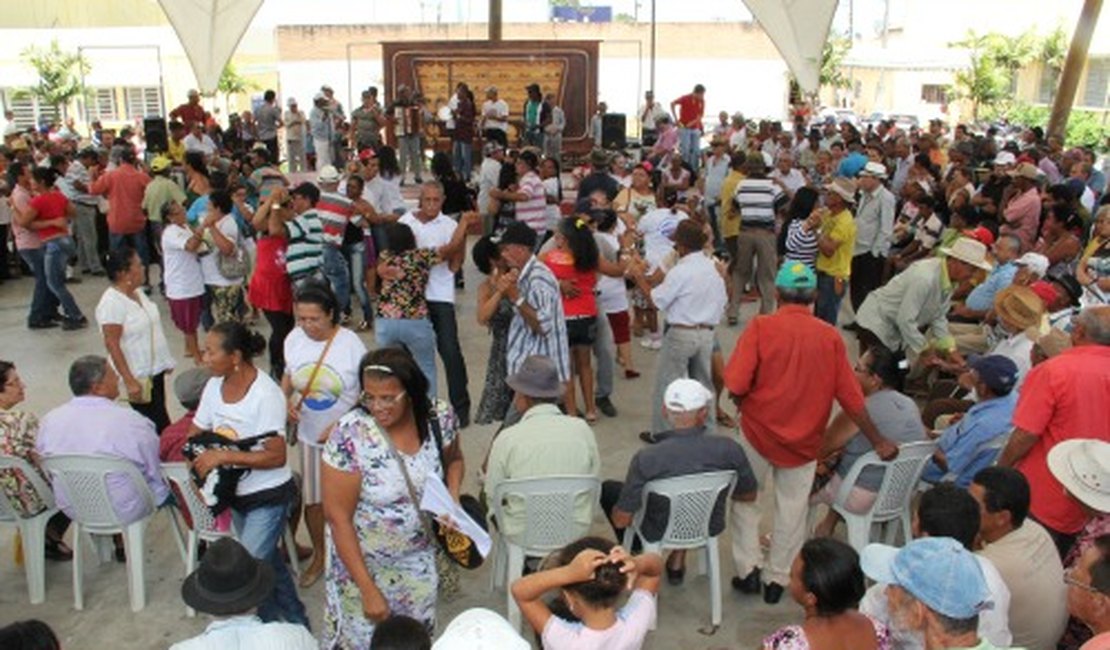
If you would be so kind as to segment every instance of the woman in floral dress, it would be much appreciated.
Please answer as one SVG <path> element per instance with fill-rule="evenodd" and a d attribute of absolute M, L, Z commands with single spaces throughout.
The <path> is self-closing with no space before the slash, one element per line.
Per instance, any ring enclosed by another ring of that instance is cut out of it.
<path fill-rule="evenodd" d="M 35 415 L 13 408 L 25 399 L 25 386 L 13 363 L 0 360 L 0 454 L 21 458 L 34 466 L 33 452 L 39 424 Z M 17 470 L 0 470 L 0 498 L 5 498 L 17 512 L 24 516 L 31 516 L 43 511 L 47 507 L 28 480 Z M 62 539 L 71 520 L 60 511 L 51 517 L 47 524 L 45 546 L 46 557 L 53 560 L 68 560 L 72 558 L 72 552 Z M 44 483 L 48 484 L 43 474 Z"/>
<path fill-rule="evenodd" d="M 487 277 L 479 287 L 478 294 L 477 321 L 488 328 L 491 336 L 491 342 L 485 381 L 475 420 L 476 424 L 486 424 L 503 420 L 512 400 L 513 392 L 504 381 L 507 375 L 507 354 L 509 329 L 514 313 L 512 304 L 498 287 L 498 279 L 509 271 L 507 264 L 500 258 L 497 246 L 489 235 L 475 242 L 471 254 L 476 267 Z"/>
<path fill-rule="evenodd" d="M 368 647 L 376 624 L 393 614 L 407 615 L 423 623 L 431 633 L 434 628 L 438 581 L 434 540 L 429 539 L 408 487 L 409 480 L 417 500 L 421 497 L 426 480 L 433 475 L 443 478 L 449 492 L 457 501 L 464 468 L 455 415 L 447 403 L 427 399 L 427 380 L 409 353 L 401 348 L 382 348 L 367 354 L 360 364 L 361 387 L 360 406 L 341 419 L 324 449 L 322 473 L 325 515 L 328 522 L 327 544 L 330 562 L 326 578 L 326 607 L 321 648 L 359 649 Z"/>

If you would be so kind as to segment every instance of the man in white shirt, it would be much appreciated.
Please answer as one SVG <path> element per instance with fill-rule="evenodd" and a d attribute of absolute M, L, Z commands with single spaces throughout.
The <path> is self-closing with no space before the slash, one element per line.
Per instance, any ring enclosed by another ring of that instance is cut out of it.
<path fill-rule="evenodd" d="M 272 568 L 265 561 L 254 559 L 239 542 L 231 538 L 222 538 L 210 544 L 197 569 L 185 579 L 181 589 L 182 598 L 188 606 L 196 610 L 217 617 L 202 634 L 171 646 L 169 650 L 316 650 L 317 642 L 305 626 L 281 622 L 264 623 L 254 613 L 255 607 L 273 592 L 275 579 Z"/>
<path fill-rule="evenodd" d="M 662 283 L 653 288 L 648 284 L 642 265 L 633 271 L 634 280 L 664 315 L 669 327 L 665 334 L 656 371 L 656 379 L 652 402 L 652 436 L 669 429 L 663 411 L 663 399 L 666 388 L 676 379 L 687 377 L 698 381 L 715 394 L 711 368 L 711 362 L 715 338 L 714 330 L 721 318 L 728 300 L 724 281 L 711 259 L 702 252 L 708 238 L 700 225 L 691 220 L 683 220 L 677 226 L 674 233 L 675 250 L 680 259 L 664 277 Z M 711 423 L 715 420 L 714 409 L 710 409 Z"/>
<path fill-rule="evenodd" d="M 204 124 L 198 121 L 193 124 L 190 134 L 184 138 L 184 144 L 187 152 L 200 152 L 207 158 L 213 157 L 217 152 L 217 147 L 214 141 L 204 132 Z"/>
<path fill-rule="evenodd" d="M 656 142 L 658 135 L 658 120 L 668 115 L 660 103 L 655 101 L 654 94 L 652 90 L 645 91 L 644 102 L 639 112 L 639 117 L 641 125 L 641 138 L 643 146 L 648 147 L 652 146 Z"/>
<path fill-rule="evenodd" d="M 913 538 L 952 538 L 970 552 L 980 526 L 979 506 L 966 491 L 950 483 L 942 483 L 922 494 L 913 523 Z M 978 636 L 998 649 L 1010 647 L 1012 639 L 1009 619 L 1010 591 L 992 562 L 981 555 L 975 555 L 993 606 L 980 612 L 977 629 Z M 904 629 L 893 620 L 886 583 L 879 582 L 869 587 L 859 605 L 859 611 L 887 625 L 893 632 L 893 646 L 902 650 L 921 650 L 925 648 L 924 635 L 917 631 Z"/>
<path fill-rule="evenodd" d="M 299 110 L 296 98 L 288 98 L 288 107 L 283 116 L 286 144 L 286 156 L 288 161 L 289 173 L 294 173 L 306 171 L 307 167 L 305 148 L 306 126 L 307 118 L 303 112 Z"/>
<path fill-rule="evenodd" d="M 850 285 L 852 310 L 858 309 L 868 294 L 881 285 L 883 272 L 891 246 L 896 207 L 896 198 L 882 183 L 887 178 L 886 168 L 882 163 L 868 162 L 858 176 L 859 193 L 855 218 L 857 231 L 851 266 Z"/>
<path fill-rule="evenodd" d="M 465 428 L 469 423 L 471 401 L 467 386 L 468 381 L 467 370 L 459 342 L 455 306 L 455 289 L 454 274 L 462 265 L 465 255 L 465 249 L 460 249 L 455 255 L 432 267 L 425 292 L 429 317 L 435 331 L 437 348 L 447 376 L 449 398 L 459 420 L 460 428 Z M 421 248 L 437 249 L 449 243 L 457 226 L 456 222 L 442 213 L 444 190 L 439 182 L 431 181 L 423 184 L 421 188 L 418 209 L 403 216 L 399 221 L 412 229 L 417 245 Z"/>
<path fill-rule="evenodd" d="M 78 267 L 84 272 L 96 276 L 101 276 L 105 274 L 98 250 L 98 236 L 95 223 L 98 197 L 89 194 L 88 189 L 91 184 L 91 178 L 89 167 L 96 165 L 99 159 L 99 153 L 91 147 L 81 151 L 69 165 L 66 171 L 63 189 L 75 210 L 73 221 L 73 231 L 78 247 Z"/>
<path fill-rule="evenodd" d="M 496 141 L 503 147 L 508 147 L 508 124 L 509 108 L 507 102 L 498 98 L 498 89 L 494 86 L 489 86 L 486 90 L 486 101 L 482 103 L 481 112 L 482 134 L 485 141 Z M 479 211 L 484 211 L 480 206 Z"/>
<path fill-rule="evenodd" d="M 564 132 L 566 125 L 566 119 L 563 109 L 557 105 L 555 95 L 550 93 L 545 96 L 545 102 L 551 106 L 551 121 L 543 127 L 544 133 L 544 144 L 543 148 L 545 157 L 554 159 L 557 161 L 561 160 L 561 152 Z"/>
<path fill-rule="evenodd" d="M 478 211 L 483 217 L 483 232 L 491 232 L 493 213 L 490 203 L 490 190 L 498 187 L 504 156 L 504 148 L 497 140 L 489 140 L 483 147 L 483 159 L 479 169 L 478 192 Z"/>
<path fill-rule="evenodd" d="M 771 180 L 781 187 L 788 197 L 792 197 L 796 191 L 807 184 L 806 176 L 794 166 L 794 157 L 789 148 L 780 148 L 775 158 L 776 166 L 769 176 Z"/>

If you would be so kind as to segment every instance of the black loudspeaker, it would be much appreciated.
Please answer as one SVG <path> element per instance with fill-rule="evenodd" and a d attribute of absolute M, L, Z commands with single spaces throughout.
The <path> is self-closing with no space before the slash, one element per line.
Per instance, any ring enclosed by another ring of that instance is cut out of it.
<path fill-rule="evenodd" d="M 165 153 L 168 149 L 168 141 L 167 124 L 165 118 L 161 117 L 149 117 L 143 119 L 144 136 L 147 151 L 159 153 Z"/>
<path fill-rule="evenodd" d="M 602 147 L 606 149 L 623 149 L 627 146 L 626 139 L 626 118 L 625 114 L 615 113 L 607 113 L 602 116 Z"/>

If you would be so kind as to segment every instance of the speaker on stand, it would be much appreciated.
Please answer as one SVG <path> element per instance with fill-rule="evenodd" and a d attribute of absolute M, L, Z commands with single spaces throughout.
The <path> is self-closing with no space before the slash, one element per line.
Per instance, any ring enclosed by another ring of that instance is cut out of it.
<path fill-rule="evenodd" d="M 602 147 L 606 149 L 615 150 L 620 150 L 626 148 L 627 144 L 625 131 L 626 127 L 626 118 L 625 114 L 617 113 L 607 113 L 602 116 Z"/>
<path fill-rule="evenodd" d="M 167 123 L 164 117 L 148 117 L 143 119 L 144 136 L 147 152 L 154 153 L 164 153 L 168 151 L 168 134 Z"/>

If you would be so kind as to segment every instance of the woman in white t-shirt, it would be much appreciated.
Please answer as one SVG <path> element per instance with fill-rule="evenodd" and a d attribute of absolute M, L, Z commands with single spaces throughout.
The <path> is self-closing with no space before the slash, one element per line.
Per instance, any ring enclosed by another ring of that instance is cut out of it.
<path fill-rule="evenodd" d="M 220 268 L 220 257 L 246 259 L 242 244 L 238 225 L 232 215 L 233 205 L 231 196 L 226 190 L 211 191 L 208 197 L 208 211 L 202 223 L 203 237 L 212 249 L 210 253 L 201 257 L 201 270 L 208 297 L 208 311 L 205 323 L 209 328 L 211 324 L 229 321 L 241 322 L 243 317 L 243 277 L 228 277 Z"/>
<path fill-rule="evenodd" d="M 164 227 L 161 239 L 162 252 L 163 281 L 172 321 L 185 337 L 185 356 L 193 359 L 198 366 L 203 362 L 199 352 L 197 333 L 202 312 L 205 287 L 199 255 L 205 248 L 201 232 L 190 227 L 187 221 L 187 213 L 183 206 L 174 200 L 162 206 Z"/>
<path fill-rule="evenodd" d="M 511 590 L 523 617 L 542 638 L 542 645 L 547 650 L 640 650 L 648 632 L 655 622 L 662 561 L 658 554 L 651 553 L 630 557 L 622 547 L 602 538 L 588 537 L 568 545 L 558 552 L 555 561 L 557 567 L 533 573 L 514 582 Z M 553 613 L 543 597 L 552 590 L 560 590 L 567 609 L 578 621 L 569 621 Z M 631 582 L 631 594 L 624 606 L 618 608 L 616 603 Z"/>
<path fill-rule="evenodd" d="M 280 383 L 287 400 L 288 418 L 298 423 L 298 438 L 301 442 L 304 516 L 314 550 L 312 563 L 301 573 L 301 587 L 309 587 L 319 578 L 324 568 L 324 516 L 321 501 L 320 473 L 321 451 L 333 424 L 355 405 L 359 392 L 358 365 L 367 350 L 360 338 L 352 331 L 339 325 L 341 314 L 336 297 L 327 284 L 308 282 L 294 296 L 294 313 L 297 325 L 284 341 L 285 372 Z"/>
<path fill-rule="evenodd" d="M 105 347 L 116 371 L 123 380 L 128 400 L 132 407 L 153 422 L 159 435 L 170 423 L 165 401 L 165 374 L 173 369 L 175 364 L 164 333 L 158 308 L 141 290 L 144 280 L 142 260 L 134 249 L 123 245 L 109 253 L 105 267 L 111 284 L 102 295 L 95 311 L 95 318 L 104 338 Z"/>
<path fill-rule="evenodd" d="M 266 349 L 266 339 L 238 322 L 222 322 L 210 329 L 204 343 L 205 362 L 213 377 L 205 386 L 190 431 L 191 438 L 204 430 L 221 435 L 247 449 L 210 449 L 197 456 L 192 463 L 193 470 L 202 477 L 222 465 L 250 470 L 237 481 L 235 496 L 231 504 L 232 517 L 238 539 L 251 555 L 270 564 L 275 576 L 274 591 L 257 607 L 257 614 L 264 622 L 281 621 L 308 626 L 308 618 L 287 566 L 276 548 L 288 523 L 289 508 L 295 489 L 291 471 L 286 465 L 285 423 L 286 419 L 285 398 L 279 386 L 267 375 L 254 366 L 253 359 Z"/>

